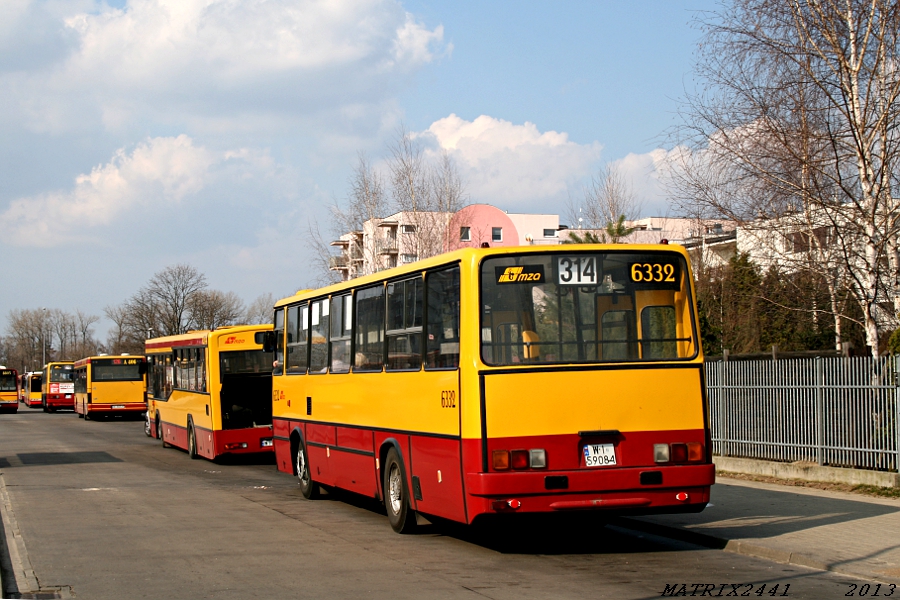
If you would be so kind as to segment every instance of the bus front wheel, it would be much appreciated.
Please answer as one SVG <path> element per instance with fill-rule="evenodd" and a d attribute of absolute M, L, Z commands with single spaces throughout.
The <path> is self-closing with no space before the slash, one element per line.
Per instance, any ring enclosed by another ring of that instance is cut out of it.
<path fill-rule="evenodd" d="M 152 430 L 150 416 L 149 411 L 145 412 L 144 427 L 144 432 L 147 437 L 151 437 Z"/>
<path fill-rule="evenodd" d="M 385 461 L 383 493 L 387 515 L 391 526 L 395 532 L 403 534 L 412 532 L 416 526 L 416 519 L 415 512 L 410 508 L 409 495 L 405 474 L 396 449 L 392 448 L 388 453 Z"/>
<path fill-rule="evenodd" d="M 295 453 L 295 469 L 298 479 L 298 481 L 302 495 L 307 499 L 317 499 L 320 495 L 320 488 L 319 484 L 312 480 L 307 452 L 304 443 L 298 440 Z"/>

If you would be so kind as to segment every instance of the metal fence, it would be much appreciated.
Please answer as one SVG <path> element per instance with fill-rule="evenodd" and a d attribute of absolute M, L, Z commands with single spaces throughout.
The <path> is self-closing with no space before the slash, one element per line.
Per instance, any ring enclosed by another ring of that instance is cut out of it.
<path fill-rule="evenodd" d="M 717 455 L 790 462 L 807 461 L 821 465 L 890 471 L 897 471 L 900 464 L 900 430 L 897 419 L 900 414 L 899 357 L 885 357 L 876 361 L 869 357 L 835 357 L 766 361 L 719 361 L 706 363 L 706 372 L 713 450 Z"/>

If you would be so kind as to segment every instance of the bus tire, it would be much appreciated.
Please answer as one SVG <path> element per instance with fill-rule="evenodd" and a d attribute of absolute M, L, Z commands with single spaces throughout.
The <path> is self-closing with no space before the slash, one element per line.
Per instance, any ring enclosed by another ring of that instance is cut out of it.
<path fill-rule="evenodd" d="M 190 458 L 196 460 L 199 456 L 197 452 L 195 430 L 191 420 L 188 427 L 188 453 Z"/>
<path fill-rule="evenodd" d="M 156 420 L 158 439 L 160 439 L 162 444 L 162 448 L 166 448 L 171 447 L 169 443 L 165 441 L 163 433 L 161 429 L 161 423 L 158 412 Z"/>
<path fill-rule="evenodd" d="M 320 496 L 321 490 L 319 484 L 312 479 L 308 456 L 304 443 L 300 440 L 298 440 L 295 453 L 294 462 L 294 466 L 301 492 L 304 498 L 311 500 L 316 499 Z"/>
<path fill-rule="evenodd" d="M 408 487 L 404 470 L 396 448 L 391 448 L 388 452 L 385 462 L 383 489 L 383 493 L 387 515 L 391 526 L 394 531 L 401 534 L 411 533 L 416 527 L 416 516 L 410 505 Z"/>
<path fill-rule="evenodd" d="M 42 395 L 41 404 L 44 413 L 49 412 L 48 407 L 46 402 L 46 398 L 43 396 Z"/>
<path fill-rule="evenodd" d="M 144 432 L 147 437 L 151 437 L 151 433 L 152 429 L 149 411 L 146 411 L 144 417 Z"/>

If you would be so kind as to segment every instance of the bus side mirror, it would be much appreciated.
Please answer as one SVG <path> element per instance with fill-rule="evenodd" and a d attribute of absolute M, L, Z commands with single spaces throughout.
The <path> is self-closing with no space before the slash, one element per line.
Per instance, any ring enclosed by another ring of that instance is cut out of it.
<path fill-rule="evenodd" d="M 263 346 L 263 352 L 273 352 L 275 348 L 275 331 L 264 331 L 262 332 L 255 332 L 254 339 L 255 343 Z"/>
<path fill-rule="evenodd" d="M 139 374 L 142 375 L 146 375 L 148 371 L 148 363 L 146 362 L 140 362 L 139 365 Z"/>

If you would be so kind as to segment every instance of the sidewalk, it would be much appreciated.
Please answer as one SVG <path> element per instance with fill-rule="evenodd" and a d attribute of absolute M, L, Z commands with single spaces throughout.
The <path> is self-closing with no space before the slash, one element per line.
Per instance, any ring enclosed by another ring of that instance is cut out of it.
<path fill-rule="evenodd" d="M 720 477 L 712 490 L 710 505 L 700 514 L 668 515 L 622 519 L 622 526 L 736 553 L 859 577 L 871 581 L 900 584 L 900 500 L 875 498 L 860 495 L 737 480 Z"/>

